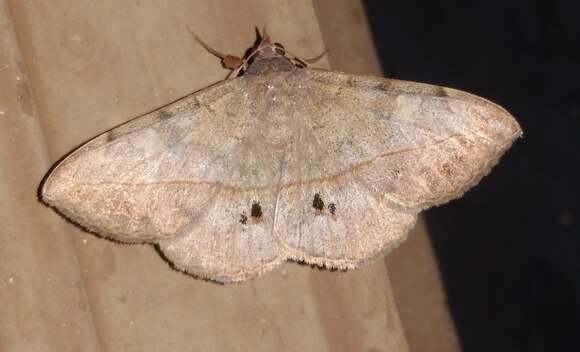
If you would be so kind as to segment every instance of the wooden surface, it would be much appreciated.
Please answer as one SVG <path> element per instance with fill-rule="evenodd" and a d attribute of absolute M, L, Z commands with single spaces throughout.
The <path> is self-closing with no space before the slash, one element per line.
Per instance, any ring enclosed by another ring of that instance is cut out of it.
<path fill-rule="evenodd" d="M 351 70 L 360 73 L 376 64 L 365 21 L 342 24 L 343 34 L 326 29 L 318 21 L 324 8 L 309 1 L 166 1 L 146 1 L 0 0 L 0 194 L 0 219 L 3 243 L 0 247 L 0 351 L 275 351 L 408 351 L 383 261 L 363 269 L 346 273 L 321 270 L 290 263 L 257 280 L 242 285 L 222 286 L 194 279 L 171 269 L 149 245 L 118 245 L 79 230 L 36 201 L 36 190 L 47 169 L 67 152 L 88 139 L 119 124 L 224 78 L 227 74 L 216 59 L 190 39 L 187 25 L 218 50 L 239 55 L 255 41 L 254 26 L 266 26 L 272 37 L 298 55 L 310 57 L 329 47 L 329 59 L 336 69 Z M 343 61 L 334 55 L 363 42 L 367 43 L 354 60 Z M 340 0 L 343 13 L 356 13 L 361 4 Z"/>
<path fill-rule="evenodd" d="M 451 318 L 435 257 L 424 221 L 421 216 L 419 222 L 402 245 L 385 259 L 393 289 L 393 293 L 410 351 L 451 352 L 461 350 L 455 327 Z M 357 74 L 370 74 L 382 77 L 380 64 L 374 50 L 373 40 L 367 25 L 359 25 L 367 22 L 361 2 L 348 0 L 330 1 L 314 1 L 325 44 L 332 49 L 329 59 L 332 66 L 344 71 Z M 393 55 L 405 55 L 405 53 L 393 47 Z M 388 40 L 388 38 L 374 38 L 374 40 Z M 389 72 L 384 72 L 384 76 L 389 76 Z"/>
<path fill-rule="evenodd" d="M 409 235 L 407 241 L 385 259 L 392 285 L 393 293 L 410 351 L 448 352 L 461 351 L 460 342 L 450 314 L 443 285 L 432 246 L 425 223 L 421 217 L 418 224 Z"/>

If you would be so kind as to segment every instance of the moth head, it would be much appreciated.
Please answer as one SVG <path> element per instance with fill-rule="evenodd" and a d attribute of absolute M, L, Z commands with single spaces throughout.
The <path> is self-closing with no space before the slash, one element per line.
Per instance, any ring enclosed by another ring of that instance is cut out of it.
<path fill-rule="evenodd" d="M 254 47 L 253 51 L 248 58 L 252 58 L 255 60 L 262 59 L 266 59 L 280 57 L 285 57 L 285 49 L 281 44 L 277 43 L 272 43 L 271 39 L 264 26 L 261 34 L 258 30 L 258 44 Z"/>
<path fill-rule="evenodd" d="M 248 62 L 248 69 L 244 72 L 251 74 L 266 74 L 270 72 L 290 71 L 295 67 L 294 63 L 286 55 L 286 51 L 282 45 L 278 43 L 273 43 L 265 28 L 261 32 L 257 31 L 258 37 L 257 43 L 246 56 L 246 62 Z"/>

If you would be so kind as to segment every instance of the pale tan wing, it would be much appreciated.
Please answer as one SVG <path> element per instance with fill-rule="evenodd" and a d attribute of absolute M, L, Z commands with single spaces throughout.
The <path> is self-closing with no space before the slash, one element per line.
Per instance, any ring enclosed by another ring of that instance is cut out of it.
<path fill-rule="evenodd" d="M 246 98 L 240 91 L 240 80 L 229 80 L 196 93 L 157 111 L 131 121 L 92 140 L 74 152 L 57 166 L 44 183 L 42 190 L 43 199 L 71 219 L 90 230 L 121 241 L 152 241 L 177 236 L 187 229 L 218 200 L 223 188 L 231 190 L 243 184 L 247 187 L 273 180 L 279 173 L 275 160 L 271 161 L 256 148 L 247 151 L 247 141 L 255 138 L 254 117 L 245 103 Z M 236 185 L 230 184 L 229 180 L 236 180 Z"/>
<path fill-rule="evenodd" d="M 518 124 L 505 110 L 481 98 L 456 90 L 423 84 L 376 78 L 355 76 L 335 72 L 304 70 L 297 75 L 297 86 L 305 92 L 304 99 L 295 112 L 296 118 L 301 118 L 303 128 L 295 134 L 299 142 L 291 152 L 284 177 L 286 181 L 280 192 L 275 234 L 285 245 L 293 258 L 331 267 L 354 267 L 401 242 L 421 209 L 458 197 L 482 178 L 521 133 Z M 322 212 L 313 205 L 317 193 L 324 204 Z M 328 206 L 333 203 L 333 212 Z"/>
<path fill-rule="evenodd" d="M 276 202 L 276 194 L 272 192 L 261 190 L 234 191 L 230 189 L 221 189 L 212 204 L 208 206 L 203 215 L 198 220 L 182 231 L 182 235 L 173 238 L 159 241 L 159 247 L 176 268 L 197 276 L 224 283 L 239 282 L 259 275 L 272 269 L 286 259 L 286 255 L 272 235 L 273 219 L 274 210 Z"/>
<path fill-rule="evenodd" d="M 243 143 L 234 151 L 235 155 L 228 156 L 227 166 L 221 172 L 230 172 L 231 176 L 225 177 L 212 204 L 207 206 L 203 215 L 181 231 L 178 237 L 159 241 L 159 248 L 180 269 L 196 275 L 222 282 L 239 282 L 258 275 L 270 270 L 289 256 L 280 244 L 277 237 L 272 235 L 278 213 L 279 191 L 283 182 L 288 156 L 296 141 L 293 132 L 297 130 L 300 120 L 294 118 L 300 101 L 288 81 L 294 77 L 290 74 L 273 74 L 268 76 L 250 75 L 239 78 L 238 93 L 246 99 L 240 103 L 254 119 L 250 129 L 243 139 Z M 236 120 L 235 114 L 229 113 L 229 120 Z"/>
<path fill-rule="evenodd" d="M 224 82 L 196 93 L 158 111 L 132 121 L 100 136 L 81 147 L 59 165 L 45 182 L 42 192 L 45 201 L 79 224 L 102 235 L 126 242 L 144 241 L 157 242 L 167 258 L 178 268 L 193 274 L 221 282 L 241 281 L 269 270 L 287 258 L 272 233 L 278 185 L 280 181 L 284 153 L 282 148 L 272 148 L 263 135 L 273 129 L 262 121 L 270 105 L 261 101 L 262 84 L 242 77 Z M 293 104 L 286 104 L 286 108 L 278 106 L 278 111 L 286 115 Z"/>

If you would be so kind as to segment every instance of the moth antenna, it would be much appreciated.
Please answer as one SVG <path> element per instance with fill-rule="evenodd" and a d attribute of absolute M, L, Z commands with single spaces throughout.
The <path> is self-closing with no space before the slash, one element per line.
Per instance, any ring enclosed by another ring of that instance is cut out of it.
<path fill-rule="evenodd" d="M 262 30 L 261 38 L 261 43 L 271 44 L 271 39 L 268 33 L 267 32 L 265 25 Z"/>
<path fill-rule="evenodd" d="M 207 44 L 203 41 L 195 34 L 191 28 L 187 27 L 190 33 L 196 41 L 210 53 L 215 56 L 222 60 L 222 65 L 226 68 L 233 70 L 237 70 L 239 68 L 244 65 L 244 61 L 240 58 L 235 56 L 229 55 L 224 54 L 213 48 Z"/>
<path fill-rule="evenodd" d="M 207 44 L 200 38 L 196 35 L 190 27 L 186 27 L 195 40 L 201 45 L 209 52 L 215 56 L 223 60 L 228 56 L 224 54 L 211 47 Z"/>
<path fill-rule="evenodd" d="M 256 26 L 254 27 L 255 31 L 256 35 L 257 35 L 258 41 L 262 39 L 260 38 L 263 38 L 263 36 L 258 27 Z M 257 44 L 259 43 L 254 43 Z"/>

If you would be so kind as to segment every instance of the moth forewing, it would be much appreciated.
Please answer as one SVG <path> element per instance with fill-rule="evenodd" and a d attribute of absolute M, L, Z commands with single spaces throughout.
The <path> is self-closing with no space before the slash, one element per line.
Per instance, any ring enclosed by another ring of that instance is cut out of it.
<path fill-rule="evenodd" d="M 473 186 L 486 174 L 521 133 L 520 127 L 508 112 L 485 99 L 457 90 L 424 84 L 311 69 L 291 58 L 265 37 L 235 72 L 240 75 L 201 91 L 103 134 L 79 149 L 57 166 L 41 188 L 44 200 L 73 221 L 92 231 L 125 242 L 154 242 L 177 268 L 197 276 L 221 282 L 239 282 L 271 270 L 289 258 L 331 268 L 352 269 L 378 258 L 404 240 L 421 210 L 457 197 Z"/>

